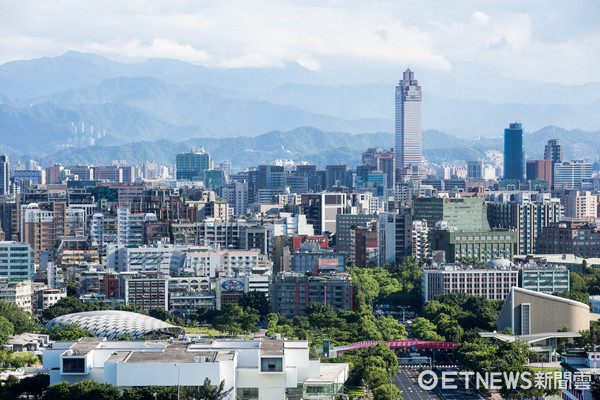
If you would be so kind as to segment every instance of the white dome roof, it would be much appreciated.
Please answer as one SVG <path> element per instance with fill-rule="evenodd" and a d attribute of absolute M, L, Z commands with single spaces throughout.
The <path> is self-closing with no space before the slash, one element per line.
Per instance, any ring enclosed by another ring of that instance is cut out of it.
<path fill-rule="evenodd" d="M 171 335 L 175 336 L 180 334 L 184 334 L 184 329 L 180 327 L 169 324 L 161 320 L 145 315 L 127 311 L 109 310 L 103 310 L 99 311 L 94 311 L 66 314 L 53 319 L 45 327 L 50 328 L 55 325 L 72 324 L 76 324 L 82 329 L 90 331 L 99 337 L 105 337 L 110 340 L 123 335 L 127 334 L 135 339 L 148 335 L 157 334 Z"/>

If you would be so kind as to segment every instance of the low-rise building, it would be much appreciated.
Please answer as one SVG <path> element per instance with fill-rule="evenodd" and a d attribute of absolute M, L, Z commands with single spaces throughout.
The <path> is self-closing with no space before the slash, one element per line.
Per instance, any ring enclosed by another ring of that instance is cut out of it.
<path fill-rule="evenodd" d="M 308 341 L 278 340 L 270 339 L 259 341 L 228 341 L 222 340 L 188 344 L 184 342 L 154 342 L 108 341 L 104 338 L 83 338 L 76 342 L 55 342 L 52 347 L 45 350 L 43 356 L 43 367 L 50 371 L 50 385 L 65 382 L 74 383 L 90 380 L 94 380 L 124 388 L 149 385 L 188 387 L 202 385 L 206 377 L 214 384 L 224 381 L 225 390 L 232 389 L 225 399 L 232 400 L 237 397 L 250 400 L 267 399 L 287 399 L 291 400 L 329 398 L 343 394 L 343 385 L 348 377 L 348 364 L 321 364 L 318 359 L 310 359 Z"/>
<path fill-rule="evenodd" d="M 464 293 L 469 295 L 485 297 L 490 300 L 504 300 L 508 295 L 512 287 L 518 285 L 518 270 L 511 267 L 509 261 L 508 264 L 500 265 L 494 264 L 484 267 L 478 267 L 466 266 L 459 264 L 445 264 L 438 267 L 427 267 L 422 269 L 422 294 L 424 302 L 434 299 L 436 296 L 451 293 Z"/>
<path fill-rule="evenodd" d="M 570 274 L 568 269 L 564 266 L 541 266 L 535 265 L 527 265 L 519 270 L 520 283 L 519 287 L 526 289 L 548 294 L 558 293 L 570 290 Z"/>
<path fill-rule="evenodd" d="M 18 280 L 0 279 L 0 299 L 16 305 L 28 312 L 32 312 L 32 298 L 33 292 L 30 280 Z"/>
<path fill-rule="evenodd" d="M 476 259 L 482 262 L 487 262 L 499 258 L 512 260 L 517 251 L 517 231 L 454 231 L 446 229 L 433 229 L 429 231 L 429 240 L 432 252 L 439 251 L 444 251 L 446 256 L 446 261 L 450 263 L 458 262 L 462 258 Z"/>

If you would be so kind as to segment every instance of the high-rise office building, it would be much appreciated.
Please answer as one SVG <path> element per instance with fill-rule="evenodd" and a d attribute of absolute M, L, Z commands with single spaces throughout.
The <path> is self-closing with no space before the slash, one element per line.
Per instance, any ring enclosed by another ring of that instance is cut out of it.
<path fill-rule="evenodd" d="M 467 179 L 483 179 L 484 177 L 484 166 L 483 161 L 479 160 L 480 161 L 468 161 L 467 164 Z"/>
<path fill-rule="evenodd" d="M 403 79 L 396 88 L 395 97 L 395 140 L 396 162 L 396 169 L 402 171 L 406 168 L 421 166 L 422 150 L 421 107 L 422 98 L 421 91 L 418 81 L 414 79 L 414 73 L 408 67 L 403 75 Z"/>
<path fill-rule="evenodd" d="M 576 160 L 572 161 L 566 161 L 554 164 L 553 175 L 553 183 L 556 188 L 571 189 L 581 189 L 583 180 L 591 178 L 592 168 L 591 164 L 583 161 L 584 160 Z"/>
<path fill-rule="evenodd" d="M 10 169 L 9 160 L 7 155 L 0 155 L 0 196 L 7 196 L 10 192 Z"/>
<path fill-rule="evenodd" d="M 188 153 L 179 153 L 176 157 L 176 180 L 199 180 L 203 179 L 204 173 L 205 170 L 212 169 L 213 165 L 212 161 L 208 152 L 206 152 L 203 148 L 195 149 Z"/>
<path fill-rule="evenodd" d="M 544 155 L 544 159 L 552 161 L 552 163 L 559 163 L 563 161 L 563 153 L 562 146 L 558 139 L 550 139 L 545 147 Z"/>
<path fill-rule="evenodd" d="M 508 129 L 504 129 L 504 180 L 518 180 L 523 181 L 525 177 L 525 156 L 523 148 L 523 133 L 522 124 L 519 122 L 515 122 L 510 124 Z"/>

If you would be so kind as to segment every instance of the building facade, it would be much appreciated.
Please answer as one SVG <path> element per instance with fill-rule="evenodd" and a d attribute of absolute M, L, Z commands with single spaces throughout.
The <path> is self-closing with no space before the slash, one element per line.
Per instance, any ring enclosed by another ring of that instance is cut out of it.
<path fill-rule="evenodd" d="M 396 170 L 403 170 L 412 166 L 420 167 L 422 160 L 422 139 L 421 116 L 421 107 L 422 97 L 421 88 L 414 77 L 414 73 L 409 68 L 403 73 L 403 78 L 396 87 L 395 100 L 395 140 L 396 162 Z"/>
<path fill-rule="evenodd" d="M 522 124 L 519 122 L 515 122 L 510 124 L 508 129 L 504 129 L 504 180 L 516 180 L 523 181 L 525 178 L 525 154 L 523 148 L 523 133 Z"/>

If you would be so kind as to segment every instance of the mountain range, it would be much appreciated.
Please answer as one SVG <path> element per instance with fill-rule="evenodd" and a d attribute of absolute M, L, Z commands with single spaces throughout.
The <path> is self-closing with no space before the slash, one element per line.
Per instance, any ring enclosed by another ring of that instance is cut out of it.
<path fill-rule="evenodd" d="M 140 164 L 147 160 L 153 160 L 163 165 L 173 165 L 176 153 L 189 151 L 193 147 L 204 147 L 210 154 L 212 159 L 219 161 L 231 160 L 233 169 L 241 169 L 262 164 L 272 164 L 276 159 L 284 160 L 305 161 L 323 168 L 327 165 L 345 163 L 353 169 L 360 162 L 361 154 L 370 147 L 386 149 L 392 148 L 394 140 L 393 135 L 389 133 L 354 134 L 339 132 L 327 132 L 311 127 L 302 127 L 289 131 L 274 131 L 253 137 L 219 138 L 198 138 L 177 142 L 165 139 L 130 143 L 117 146 L 91 146 L 81 149 L 66 149 L 51 155 L 51 160 L 65 165 L 88 164 L 103 165 L 110 164 L 112 160 L 126 160 L 132 164 Z M 456 160 L 470 160 L 485 159 L 488 151 L 502 151 L 503 142 L 501 138 L 479 138 L 472 140 L 455 137 L 439 131 L 429 130 L 423 132 L 424 157 L 430 162 L 438 164 L 449 163 Z M 527 159 L 543 159 L 544 146 L 549 138 L 558 138 L 562 142 L 566 159 L 585 159 L 596 161 L 600 150 L 600 142 L 596 140 L 595 145 L 589 145 L 600 132 L 569 131 L 552 127 L 547 127 L 533 133 L 525 134 L 524 141 Z"/>
<path fill-rule="evenodd" d="M 297 64 L 289 64 L 282 68 L 250 68 L 228 69 L 211 68 L 169 59 L 150 59 L 142 63 L 128 64 L 85 53 L 68 52 L 61 56 L 9 62 L 0 66 L 0 145 L 3 153 L 36 157 L 51 155 L 77 139 L 73 126 L 85 125 L 87 135 L 94 129 L 96 145 L 121 145 L 162 140 L 178 143 L 193 139 L 200 140 L 258 136 L 271 131 L 294 132 L 295 127 L 310 126 L 328 132 L 348 132 L 354 134 L 393 131 L 394 87 L 402 71 L 384 70 L 369 75 L 363 71 L 363 81 L 357 80 L 357 71 L 346 70 L 326 71 L 311 71 Z M 472 137 L 498 138 L 510 121 L 521 120 L 527 132 L 538 131 L 549 125 L 592 131 L 600 129 L 600 83 L 571 86 L 513 79 L 458 65 L 455 71 L 434 72 L 425 70 L 415 72 L 424 90 L 423 111 L 423 128 L 451 134 L 456 142 L 460 137 L 473 145 Z M 593 142 L 600 140 L 592 133 L 589 137 Z"/>

